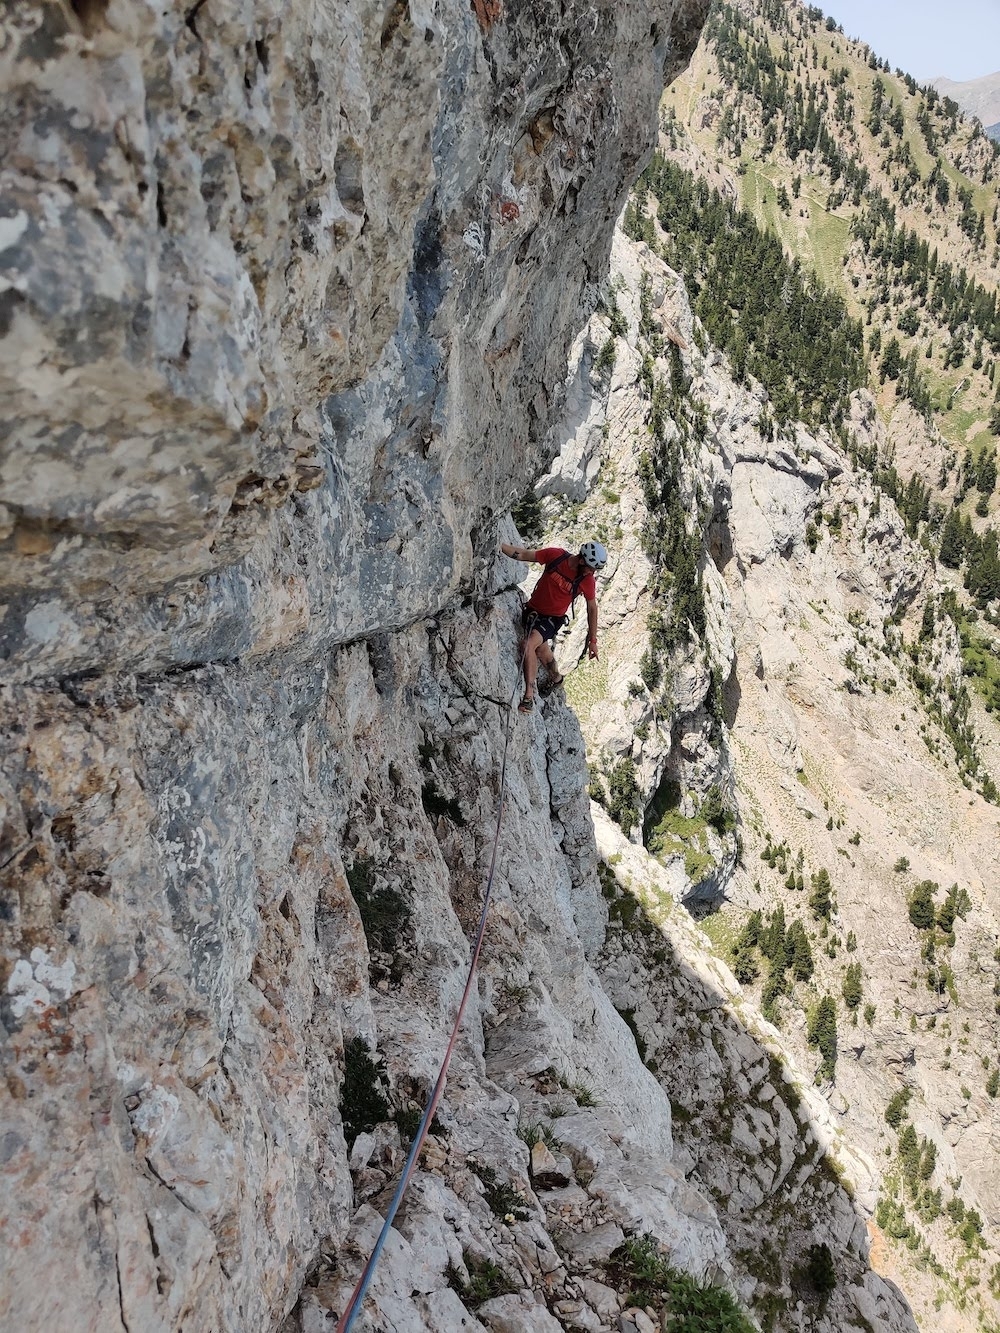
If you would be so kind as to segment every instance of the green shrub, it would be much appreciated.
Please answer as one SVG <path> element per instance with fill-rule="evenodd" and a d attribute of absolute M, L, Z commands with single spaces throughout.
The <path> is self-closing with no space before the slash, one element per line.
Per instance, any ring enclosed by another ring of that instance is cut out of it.
<path fill-rule="evenodd" d="M 518 1288 L 503 1269 L 489 1259 L 478 1258 L 466 1250 L 463 1254 L 463 1259 L 470 1281 L 465 1281 L 459 1269 L 450 1264 L 446 1272 L 448 1284 L 458 1295 L 468 1309 L 474 1310 L 487 1301 L 496 1297 L 516 1292 Z"/>
<path fill-rule="evenodd" d="M 464 827 L 466 822 L 457 797 L 446 798 L 439 790 L 435 778 L 429 777 L 423 782 L 421 793 L 422 803 L 426 814 L 431 818 L 446 817 L 459 827 Z"/>
<path fill-rule="evenodd" d="M 654 1236 L 631 1237 L 613 1252 L 605 1270 L 608 1284 L 620 1293 L 627 1304 L 654 1308 L 661 1317 L 661 1327 L 665 1333 L 752 1333 L 753 1326 L 732 1296 L 721 1288 L 702 1286 L 696 1279 L 672 1266 L 666 1256 L 661 1253 Z"/>
<path fill-rule="evenodd" d="M 640 1060 L 645 1064 L 647 1060 L 648 1048 L 636 1025 L 635 1012 L 634 1008 L 616 1010 L 632 1034 L 636 1045 Z"/>
<path fill-rule="evenodd" d="M 502 1220 L 511 1215 L 520 1220 L 527 1220 L 530 1215 L 524 1196 L 507 1182 L 499 1180 L 496 1171 L 488 1165 L 479 1162 L 473 1158 L 469 1158 L 466 1163 L 469 1168 L 480 1180 L 484 1186 L 484 1198 L 496 1217 Z"/>
<path fill-rule="evenodd" d="M 815 1291 L 821 1295 L 827 1295 L 834 1290 L 837 1284 L 837 1278 L 831 1250 L 826 1243 L 813 1244 L 808 1251 L 805 1270 L 808 1281 Z"/>
<path fill-rule="evenodd" d="M 390 885 L 376 887 L 374 866 L 367 857 L 357 856 L 351 866 L 346 868 L 346 875 L 351 892 L 357 906 L 370 952 L 392 952 L 408 932 L 412 917 L 411 905 L 398 887 Z"/>
<path fill-rule="evenodd" d="M 599 376 L 610 376 L 616 362 L 616 349 L 614 336 L 610 335 L 602 345 L 595 359 L 594 367 Z"/>
<path fill-rule="evenodd" d="M 713 827 L 721 837 L 734 831 L 737 823 L 735 812 L 725 804 L 721 788 L 716 784 L 710 788 L 700 806 L 699 815 L 708 824 Z"/>
<path fill-rule="evenodd" d="M 529 487 L 511 509 L 511 514 L 522 540 L 530 546 L 537 544 L 544 536 L 545 524 L 540 500 L 533 487 Z"/>
<path fill-rule="evenodd" d="M 635 775 L 635 767 L 631 758 L 626 755 L 619 759 L 610 775 L 608 783 L 608 813 L 627 835 L 641 819 L 640 799 L 640 791 Z"/>
<path fill-rule="evenodd" d="M 368 1132 L 391 1117 L 389 1104 L 384 1095 L 379 1071 L 362 1037 L 358 1036 L 351 1040 L 345 1048 L 345 1067 L 340 1099 L 340 1109 L 345 1139 L 349 1150 L 360 1133 Z"/>

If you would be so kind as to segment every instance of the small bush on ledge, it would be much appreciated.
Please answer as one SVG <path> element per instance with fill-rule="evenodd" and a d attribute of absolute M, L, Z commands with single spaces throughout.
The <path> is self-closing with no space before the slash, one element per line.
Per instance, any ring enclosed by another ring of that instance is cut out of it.
<path fill-rule="evenodd" d="M 665 1333 L 753 1333 L 753 1326 L 732 1296 L 724 1289 L 704 1286 L 690 1275 L 673 1267 L 653 1236 L 631 1237 L 613 1252 L 606 1268 L 606 1279 L 630 1305 L 655 1308 L 662 1318 L 661 1326 Z"/>

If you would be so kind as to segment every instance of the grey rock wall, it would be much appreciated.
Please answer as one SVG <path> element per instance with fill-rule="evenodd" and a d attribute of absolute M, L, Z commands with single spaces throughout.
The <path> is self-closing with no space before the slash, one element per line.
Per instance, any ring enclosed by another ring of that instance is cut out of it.
<path fill-rule="evenodd" d="M 7 7 L 3 56 L 3 400 L 8 429 L 0 468 L 4 654 L 19 676 L 233 658 L 298 643 L 301 654 L 419 617 L 472 577 L 474 534 L 533 474 L 562 391 L 568 345 L 594 302 L 622 195 L 649 150 L 662 78 L 687 58 L 704 12 L 703 0 L 552 6 L 528 0 L 500 5 L 372 3 L 249 6 L 224 0 L 154 10 L 97 0 L 70 11 L 56 2 Z"/>
<path fill-rule="evenodd" d="M 0 654 L 3 662 L 0 980 L 4 1047 L 0 1324 L 55 1329 L 268 1329 L 288 1316 L 305 1328 L 358 1203 L 396 1159 L 398 1135 L 350 1174 L 340 1115 L 345 1040 L 376 1044 L 396 1110 L 411 1110 L 433 1070 L 461 978 L 495 792 L 498 725 L 467 719 L 461 663 L 484 664 L 476 690 L 498 697 L 512 686 L 514 620 L 465 610 L 454 662 L 442 653 L 430 615 L 455 611 L 460 594 L 486 589 L 497 513 L 538 469 L 562 400 L 567 351 L 603 280 L 614 218 L 651 142 L 661 81 L 687 58 L 704 14 L 703 0 L 551 5 L 524 0 L 266 3 L 13 0 L 0 19 L 0 402 Z M 516 1162 L 516 1099 L 487 1078 L 490 1060 L 512 1087 L 553 1064 L 603 1084 L 647 1135 L 615 1149 L 669 1155 L 669 1108 L 585 962 L 603 937 L 579 746 L 566 726 L 555 749 L 525 739 L 514 754 L 518 813 L 505 844 L 517 951 L 486 958 L 487 1000 L 508 956 L 519 958 L 532 1003 L 492 1007 L 522 1013 L 490 1047 L 474 1017 L 449 1095 L 462 1151 L 489 1143 L 504 1167 Z M 455 1214 L 452 1241 L 433 1245 L 417 1316 L 428 1327 L 455 1327 L 446 1263 L 492 1239 Z M 357 906 L 359 867 L 411 908 L 388 960 L 370 945 Z M 710 1208 L 695 1204 L 693 1266 L 722 1255 Z M 529 1242 L 512 1233 L 495 1253 L 508 1264 Z M 437 812 L 429 782 L 465 821 Z"/>

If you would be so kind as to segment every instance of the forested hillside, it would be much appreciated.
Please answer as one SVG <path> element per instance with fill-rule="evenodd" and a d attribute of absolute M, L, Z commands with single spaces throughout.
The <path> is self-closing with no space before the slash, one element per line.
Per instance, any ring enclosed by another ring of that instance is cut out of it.
<path fill-rule="evenodd" d="M 755 376 L 769 392 L 774 429 L 798 419 L 829 426 L 849 454 L 899 506 L 910 532 L 934 555 L 957 592 L 937 609 L 953 619 L 962 637 L 966 671 L 988 711 L 1000 706 L 1000 675 L 993 657 L 1000 578 L 997 533 L 997 438 L 1000 432 L 1000 249 L 998 238 L 1000 148 L 948 98 L 895 69 L 865 45 L 846 38 L 835 18 L 816 8 L 770 0 L 741 5 L 716 3 L 691 68 L 666 94 L 661 117 L 661 151 L 645 176 L 669 239 L 663 256 L 688 277 L 697 312 L 712 340 L 728 353 L 736 379 Z M 861 445 L 851 420 L 850 395 L 863 385 L 871 389 L 887 430 L 888 447 L 875 452 Z M 641 199 L 626 217 L 626 231 L 648 239 L 651 223 Z M 994 779 L 984 774 L 984 791 L 995 800 Z"/>

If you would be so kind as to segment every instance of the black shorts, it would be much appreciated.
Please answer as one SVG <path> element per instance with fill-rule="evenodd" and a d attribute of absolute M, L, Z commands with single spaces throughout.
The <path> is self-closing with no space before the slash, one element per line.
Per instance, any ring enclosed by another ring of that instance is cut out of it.
<path fill-rule="evenodd" d="M 522 613 L 522 621 L 526 634 L 537 629 L 542 636 L 543 641 L 553 641 L 560 630 L 566 624 L 567 616 L 544 615 L 537 612 L 529 606 L 525 606 Z"/>

